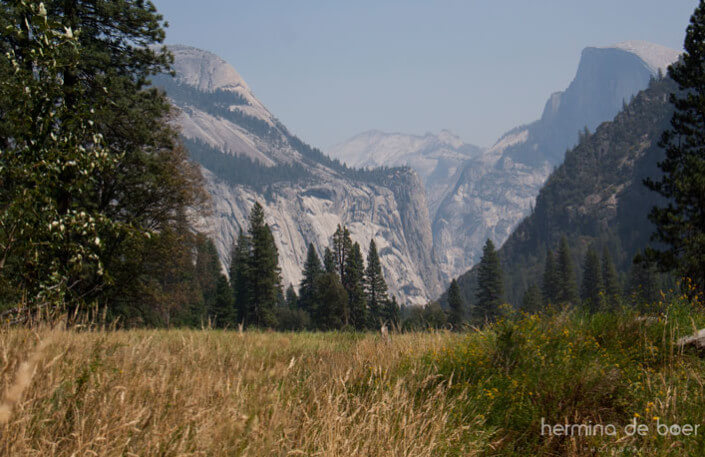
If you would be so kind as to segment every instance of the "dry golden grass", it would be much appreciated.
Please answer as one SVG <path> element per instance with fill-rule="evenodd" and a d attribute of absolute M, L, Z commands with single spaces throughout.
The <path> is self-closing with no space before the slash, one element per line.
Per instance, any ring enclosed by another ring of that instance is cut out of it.
<path fill-rule="evenodd" d="M 15 456 L 221 456 L 229 455 L 414 456 L 444 455 L 462 448 L 462 455 L 475 455 L 485 445 L 481 427 L 470 421 L 459 426 L 457 418 L 449 417 L 449 401 L 459 397 L 445 395 L 449 383 L 439 382 L 419 358 L 452 342 L 457 337 L 446 333 L 394 335 L 389 343 L 375 335 L 329 334 L 293 334 L 176 330 L 98 331 L 94 332 L 0 329 L 0 389 L 5 415 L 0 424 L 0 455 Z"/>

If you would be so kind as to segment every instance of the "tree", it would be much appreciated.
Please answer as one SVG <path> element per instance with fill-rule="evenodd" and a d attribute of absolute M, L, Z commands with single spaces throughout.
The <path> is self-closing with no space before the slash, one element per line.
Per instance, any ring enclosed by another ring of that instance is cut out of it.
<path fill-rule="evenodd" d="M 200 234 L 197 238 L 196 255 L 196 278 L 203 297 L 203 307 L 199 310 L 194 309 L 194 313 L 195 323 L 204 322 L 210 317 L 212 317 L 216 306 L 216 301 L 218 281 L 221 274 L 221 267 L 216 248 L 212 241 L 204 235 Z"/>
<path fill-rule="evenodd" d="M 541 310 L 542 304 L 542 293 L 540 288 L 536 284 L 532 283 L 525 292 L 523 296 L 522 302 L 522 306 L 523 310 L 529 313 L 535 313 Z"/>
<path fill-rule="evenodd" d="M 151 307 L 138 300 L 126 303 L 123 297 L 154 296 L 148 291 L 153 283 L 154 238 L 170 238 L 189 208 L 197 207 L 204 197 L 198 169 L 188 161 L 185 151 L 176 143 L 177 133 L 168 125 L 172 107 L 164 94 L 147 88 L 149 75 L 169 70 L 170 56 L 149 46 L 164 41 L 163 21 L 150 3 L 139 0 L 107 2 L 80 0 L 55 0 L 42 3 L 14 0 L 1 3 L 0 53 L 13 56 L 0 65 L 4 83 L 0 93 L 0 150 L 0 245 L 14 267 L 10 276 L 0 271 L 0 277 L 14 289 L 37 296 L 43 289 L 76 305 L 98 300 L 108 305 L 110 314 L 151 313 Z M 169 251 L 162 243 L 162 262 L 167 263 L 178 257 L 183 244 L 176 242 Z M 36 230 L 21 230 L 13 213 L 21 209 L 23 222 L 32 223 Z M 47 258 L 26 255 L 36 242 L 43 244 L 42 253 Z M 41 177 L 34 182 L 29 170 Z M 47 221 L 32 220 L 33 213 Z M 17 71 L 7 72 L 15 62 Z M 23 93 L 12 93 L 19 86 Z M 23 188 L 33 191 L 16 193 Z"/>
<path fill-rule="evenodd" d="M 585 307 L 593 312 L 597 311 L 603 307 L 604 289 L 599 256 L 593 246 L 590 246 L 586 254 L 583 269 L 583 274 L 581 288 L 581 298 Z"/>
<path fill-rule="evenodd" d="M 465 320 L 465 305 L 457 280 L 453 278 L 448 291 L 448 303 L 450 310 L 448 319 L 454 330 L 460 330 Z"/>
<path fill-rule="evenodd" d="M 247 310 L 250 306 L 251 300 L 250 269 L 251 241 L 249 237 L 240 229 L 238 237 L 231 250 L 229 272 L 235 310 L 234 319 L 239 323 L 243 322 Z"/>
<path fill-rule="evenodd" d="M 503 292 L 503 275 L 498 254 L 495 249 L 493 242 L 488 238 L 484 247 L 478 270 L 478 281 L 476 293 L 477 301 L 474 311 L 476 320 L 491 320 L 495 318 L 502 302 Z"/>
<path fill-rule="evenodd" d="M 658 164 L 664 175 L 658 180 L 646 179 L 645 184 L 649 189 L 658 193 L 668 201 L 665 207 L 654 207 L 648 218 L 657 226 L 652 239 L 664 245 L 663 249 L 651 248 L 646 251 L 646 259 L 656 262 L 661 271 L 676 271 L 682 278 L 690 278 L 695 286 L 694 291 L 705 291 L 705 211 L 705 1 L 701 0 L 694 12 L 687 27 L 683 53 L 680 60 L 669 67 L 668 74 L 678 85 L 681 92 L 671 95 L 670 100 L 675 109 L 669 129 L 663 133 L 659 145 L 665 149 L 666 158 Z"/>
<path fill-rule="evenodd" d="M 303 278 L 299 290 L 299 307 L 310 314 L 311 314 L 315 306 L 316 284 L 316 279 L 324 272 L 319 258 L 312 243 L 309 243 L 307 255 L 302 274 Z"/>
<path fill-rule="evenodd" d="M 333 253 L 337 270 L 343 284 L 345 284 L 345 268 L 348 256 L 350 255 L 352 248 L 352 243 L 349 231 L 347 227 L 344 227 L 339 224 L 336 231 L 333 236 Z"/>
<path fill-rule="evenodd" d="M 657 270 L 653 264 L 646 262 L 636 262 L 632 264 L 630 272 L 627 290 L 627 294 L 631 300 L 633 305 L 637 307 L 644 307 L 658 301 L 660 297 L 659 290 L 659 279 Z"/>
<path fill-rule="evenodd" d="M 579 301 L 577 283 L 570 251 L 567 240 L 564 235 L 561 240 L 559 246 L 557 264 L 557 274 L 559 281 L 559 285 L 558 302 L 575 304 Z"/>
<path fill-rule="evenodd" d="M 382 308 L 387 299 L 387 286 L 383 276 L 382 269 L 375 241 L 371 239 L 367 260 L 367 267 L 365 271 L 365 289 L 367 301 L 368 320 L 368 325 L 372 328 L 376 328 L 383 319 Z"/>
<path fill-rule="evenodd" d="M 365 279 L 365 269 L 364 260 L 359 243 L 354 243 L 349 254 L 346 259 L 343 285 L 348 293 L 348 304 L 350 312 L 350 323 L 355 329 L 360 330 L 364 329 L 368 323 L 364 281 Z"/>
<path fill-rule="evenodd" d="M 602 263 L 602 274 L 606 304 L 610 307 L 615 307 L 620 300 L 621 290 L 619 278 L 608 248 L 606 246 L 603 248 Z"/>
<path fill-rule="evenodd" d="M 280 270 L 278 264 L 278 252 L 269 226 L 265 223 L 263 207 L 256 201 L 250 213 L 248 233 L 252 244 L 248 268 L 251 301 L 245 312 L 245 323 L 261 327 L 275 327 L 274 309 L 277 303 L 280 292 Z"/>
<path fill-rule="evenodd" d="M 385 301 L 382 310 L 382 320 L 386 323 L 392 328 L 398 328 L 400 325 L 400 308 L 398 303 L 396 297 L 393 296 Z"/>
<path fill-rule="evenodd" d="M 293 285 L 290 284 L 286 291 L 286 295 L 285 298 L 287 307 L 291 309 L 295 309 L 298 308 L 298 297 L 294 288 Z"/>
<path fill-rule="evenodd" d="M 231 287 L 225 275 L 219 274 L 217 279 L 212 308 L 208 312 L 215 326 L 220 328 L 233 327 L 237 322 L 234 307 L 234 302 Z"/>
<path fill-rule="evenodd" d="M 330 248 L 326 247 L 324 253 L 324 269 L 326 273 L 334 273 L 338 274 L 337 262 L 333 253 Z"/>
<path fill-rule="evenodd" d="M 336 272 L 327 272 L 318 276 L 316 283 L 316 308 L 313 315 L 313 319 L 319 329 L 326 330 L 340 329 L 344 325 L 347 312 L 348 300 L 347 294 Z"/>
<path fill-rule="evenodd" d="M 546 255 L 545 267 L 543 277 L 542 291 L 543 299 L 545 304 L 555 304 L 559 301 L 560 287 L 560 278 L 558 272 L 554 255 L 549 248 Z"/>

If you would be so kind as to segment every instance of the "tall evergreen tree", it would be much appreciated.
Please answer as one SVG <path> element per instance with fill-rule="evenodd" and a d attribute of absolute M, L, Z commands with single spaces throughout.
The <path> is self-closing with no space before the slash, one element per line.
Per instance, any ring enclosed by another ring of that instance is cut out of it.
<path fill-rule="evenodd" d="M 548 248 L 547 252 L 544 272 L 543 277 L 542 290 L 543 300 L 545 304 L 555 304 L 558 302 L 560 293 L 560 279 L 557 268 L 555 257 L 552 251 Z"/>
<path fill-rule="evenodd" d="M 196 276 L 203 298 L 203 307 L 199 310 L 194 310 L 194 323 L 198 324 L 206 321 L 211 313 L 215 308 L 218 280 L 221 274 L 221 268 L 216 248 L 212 241 L 204 235 L 199 234 L 197 239 L 196 266 Z"/>
<path fill-rule="evenodd" d="M 658 164 L 664 175 L 658 180 L 647 179 L 645 183 L 647 187 L 665 197 L 668 206 L 653 208 L 648 218 L 657 226 L 652 239 L 666 246 L 663 250 L 652 248 L 647 251 L 647 258 L 657 262 L 662 271 L 675 270 L 681 277 L 692 279 L 696 291 L 705 292 L 705 50 L 705 1 L 701 0 L 694 12 L 687 27 L 683 53 L 680 60 L 669 67 L 668 74 L 678 85 L 681 92 L 671 95 L 671 102 L 675 108 L 670 129 L 664 132 L 660 144 L 666 151 L 666 158 Z"/>
<path fill-rule="evenodd" d="M 322 330 L 332 330 L 342 328 L 345 323 L 348 305 L 348 299 L 347 294 L 336 272 L 326 272 L 318 276 L 316 283 L 316 294 L 315 299 L 316 307 L 312 318 L 318 328 Z"/>
<path fill-rule="evenodd" d="M 339 224 L 336 231 L 333 236 L 333 252 L 338 273 L 343 284 L 345 284 L 345 267 L 352 248 L 352 242 L 348 228 Z"/>
<path fill-rule="evenodd" d="M 368 321 L 371 328 L 376 328 L 383 319 L 382 308 L 387 300 L 387 286 L 383 276 L 382 269 L 375 241 L 371 239 L 367 260 L 367 267 L 365 271 L 365 288 L 367 300 Z"/>
<path fill-rule="evenodd" d="M 527 289 L 523 296 L 522 302 L 522 306 L 523 310 L 529 313 L 535 313 L 541 310 L 542 306 L 542 293 L 540 288 L 536 284 L 532 283 Z"/>
<path fill-rule="evenodd" d="M 217 279 L 214 297 L 212 307 L 209 311 L 209 315 L 217 328 L 235 327 L 237 321 L 234 306 L 234 301 L 231 287 L 225 275 L 219 274 Z"/>
<path fill-rule="evenodd" d="M 659 289 L 659 280 L 658 273 L 654 265 L 646 262 L 637 262 L 632 265 L 627 286 L 627 295 L 631 301 L 632 305 L 637 307 L 641 307 L 655 303 L 660 299 Z"/>
<path fill-rule="evenodd" d="M 557 267 L 559 282 L 559 287 L 558 302 L 565 303 L 577 304 L 579 300 L 577 283 L 571 255 L 566 236 L 561 239 L 559 246 L 557 262 Z"/>
<path fill-rule="evenodd" d="M 299 290 L 299 307 L 310 314 L 312 313 L 315 305 L 316 287 L 316 279 L 324 272 L 319 258 L 312 243 L 309 243 L 307 255 L 302 274 L 303 278 Z"/>
<path fill-rule="evenodd" d="M 453 278 L 448 291 L 448 305 L 450 310 L 448 320 L 455 331 L 460 330 L 465 320 L 465 304 L 457 280 Z"/>
<path fill-rule="evenodd" d="M 264 209 L 259 203 L 255 203 L 250 214 L 249 223 L 249 235 L 252 245 L 249 267 L 249 279 L 251 303 L 246 310 L 245 319 L 246 323 L 260 327 L 272 327 L 276 325 L 274 314 L 274 309 L 278 301 L 278 297 L 281 292 L 280 287 L 280 271 L 278 263 L 278 252 L 270 229 L 264 219 Z"/>
<path fill-rule="evenodd" d="M 605 303 L 607 307 L 614 308 L 619 303 L 621 292 L 621 290 L 619 278 L 608 248 L 606 245 L 603 249 L 601 266 L 602 264 L 602 276 L 605 294 Z"/>
<path fill-rule="evenodd" d="M 401 310 L 396 297 L 392 296 L 385 300 L 382 309 L 382 320 L 392 329 L 400 327 Z"/>
<path fill-rule="evenodd" d="M 324 269 L 326 273 L 334 273 L 338 274 L 337 262 L 336 261 L 335 256 L 333 252 L 330 248 L 326 247 L 324 253 Z"/>
<path fill-rule="evenodd" d="M 233 291 L 234 306 L 236 311 L 233 317 L 237 323 L 242 323 L 245 317 L 246 311 L 251 305 L 250 263 L 251 249 L 251 240 L 241 229 L 237 240 L 231 251 L 229 272 L 231 284 Z"/>
<path fill-rule="evenodd" d="M 348 304 L 350 311 L 350 323 L 355 329 L 360 330 L 364 329 L 368 323 L 364 281 L 365 279 L 365 271 L 364 260 L 359 243 L 354 243 L 346 260 L 343 283 L 348 295 Z"/>
<path fill-rule="evenodd" d="M 289 309 L 294 309 L 298 308 L 298 297 L 294 288 L 293 285 L 290 284 L 286 291 L 286 297 L 285 295 L 286 304 Z"/>
<path fill-rule="evenodd" d="M 593 246 L 590 246 L 586 253 L 583 269 L 583 274 L 581 286 L 581 298 L 585 307 L 593 312 L 597 311 L 603 307 L 604 289 L 599 256 Z"/>
<path fill-rule="evenodd" d="M 497 316 L 503 297 L 503 275 L 498 254 L 492 241 L 489 238 L 483 248 L 483 253 L 479 264 L 478 277 L 478 281 L 476 293 L 477 301 L 474 311 L 474 316 L 476 320 L 492 320 Z"/>

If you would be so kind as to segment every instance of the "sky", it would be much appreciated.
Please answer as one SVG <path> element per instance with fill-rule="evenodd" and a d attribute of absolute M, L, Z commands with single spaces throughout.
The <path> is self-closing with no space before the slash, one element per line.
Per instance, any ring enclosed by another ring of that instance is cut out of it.
<path fill-rule="evenodd" d="M 698 0 L 358 0 L 237 0 L 152 0 L 168 22 L 167 43 L 188 45 L 214 52 L 233 65 L 249 85 L 258 99 L 295 134 L 313 146 L 324 149 L 371 129 L 422 135 L 448 129 L 467 142 L 488 147 L 510 128 L 538 119 L 550 94 L 566 88 L 575 75 L 582 49 L 588 46 L 606 46 L 628 40 L 644 40 L 681 50 L 686 27 Z"/>

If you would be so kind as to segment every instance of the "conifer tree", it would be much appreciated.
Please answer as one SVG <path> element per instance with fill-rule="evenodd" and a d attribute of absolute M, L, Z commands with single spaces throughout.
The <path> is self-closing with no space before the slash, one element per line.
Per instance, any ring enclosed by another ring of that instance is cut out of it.
<path fill-rule="evenodd" d="M 333 252 L 338 273 L 342 283 L 345 284 L 345 268 L 348 256 L 349 256 L 352 248 L 352 242 L 348 228 L 339 224 L 336 231 L 333 236 Z"/>
<path fill-rule="evenodd" d="M 449 311 L 448 321 L 452 326 L 453 330 L 460 330 L 465 320 L 465 304 L 457 280 L 453 278 L 448 291 L 448 304 L 450 312 Z"/>
<path fill-rule="evenodd" d="M 316 307 L 312 317 L 317 327 L 322 330 L 331 330 L 343 328 L 347 314 L 348 300 L 347 294 L 336 272 L 326 272 L 318 276 L 315 287 L 316 291 L 315 301 Z"/>
<path fill-rule="evenodd" d="M 559 246 L 557 264 L 557 269 L 559 281 L 559 287 L 558 302 L 565 303 L 577 304 L 579 299 L 577 283 L 570 251 L 565 235 L 561 240 Z"/>
<path fill-rule="evenodd" d="M 263 207 L 259 203 L 255 203 L 250 214 L 249 225 L 249 235 L 252 245 L 249 266 L 249 294 L 251 298 L 250 306 L 246 309 L 245 320 L 247 324 L 262 327 L 272 327 L 276 325 L 274 314 L 274 309 L 278 301 L 278 296 L 281 292 L 280 287 L 280 270 L 278 264 L 278 252 L 269 226 L 265 223 Z"/>
<path fill-rule="evenodd" d="M 678 85 L 681 92 L 671 95 L 671 102 L 676 108 L 671 120 L 670 129 L 664 132 L 659 145 L 666 150 L 666 158 L 658 164 L 664 175 L 658 180 L 646 179 L 645 184 L 649 188 L 667 199 L 667 206 L 653 208 L 648 218 L 657 226 L 652 239 L 666 246 L 663 250 L 652 248 L 647 250 L 646 258 L 657 262 L 662 272 L 676 270 L 681 277 L 692 280 L 696 291 L 705 292 L 705 146 L 705 82 L 705 1 L 701 0 L 694 12 L 687 27 L 683 53 L 680 60 L 669 67 L 668 74 Z"/>
<path fill-rule="evenodd" d="M 535 313 L 541 310 L 542 306 L 542 293 L 540 288 L 536 284 L 532 283 L 525 292 L 523 296 L 522 302 L 522 306 L 523 310 L 529 313 Z"/>
<path fill-rule="evenodd" d="M 233 296 L 235 311 L 234 318 L 237 323 L 242 323 L 245 317 L 246 311 L 251 305 L 250 263 L 251 249 L 251 239 L 240 229 L 238 238 L 232 249 L 230 265 L 229 271 L 231 284 L 233 291 Z"/>
<path fill-rule="evenodd" d="M 618 304 L 621 293 L 621 289 L 617 272 L 608 249 L 606 245 L 603 249 L 601 266 L 602 264 L 602 275 L 605 294 L 605 302 L 607 307 L 613 308 Z"/>
<path fill-rule="evenodd" d="M 477 298 L 477 302 L 474 309 L 475 319 L 481 321 L 494 319 L 498 313 L 501 304 L 503 299 L 503 275 L 498 254 L 492 241 L 488 239 L 484 247 L 478 270 L 478 281 L 476 293 Z"/>
<path fill-rule="evenodd" d="M 385 300 L 382 310 L 382 320 L 392 329 L 400 327 L 400 316 L 401 310 L 396 298 L 397 297 L 392 296 Z"/>
<path fill-rule="evenodd" d="M 542 290 L 543 300 L 545 304 L 555 304 L 559 301 L 560 279 L 557 268 L 555 257 L 552 251 L 548 248 L 547 252 L 544 272 L 543 277 Z"/>
<path fill-rule="evenodd" d="M 592 245 L 587 250 L 584 262 L 581 289 L 581 298 L 585 307 L 589 310 L 593 312 L 597 311 L 603 307 L 604 289 L 599 256 Z"/>
<path fill-rule="evenodd" d="M 220 262 L 218 256 L 216 248 L 212 241 L 204 235 L 199 234 L 197 238 L 196 267 L 196 278 L 203 297 L 203 305 L 201 309 L 194 309 L 194 314 L 193 319 L 195 324 L 199 324 L 206 321 L 211 312 L 215 309 L 215 304 L 217 292 L 217 285 L 221 272 Z"/>
<path fill-rule="evenodd" d="M 658 301 L 660 297 L 659 290 L 659 278 L 655 266 L 646 262 L 635 262 L 631 267 L 627 289 L 627 294 L 634 306 L 641 307 L 652 304 Z"/>
<path fill-rule="evenodd" d="M 346 259 L 343 284 L 348 294 L 348 304 L 350 311 L 350 323 L 355 329 L 360 330 L 364 329 L 368 323 L 364 281 L 365 277 L 365 269 L 364 260 L 359 243 L 354 243 L 349 254 Z"/>
<path fill-rule="evenodd" d="M 367 260 L 367 267 L 365 271 L 365 288 L 367 300 L 368 324 L 371 328 L 377 328 L 383 318 L 382 312 L 382 308 L 387 299 L 387 286 L 383 276 L 382 269 L 375 241 L 371 239 Z"/>
<path fill-rule="evenodd" d="M 236 319 L 234 307 L 234 302 L 231 287 L 225 275 L 219 274 L 216 284 L 215 295 L 212 308 L 208 311 L 215 325 L 219 328 L 233 327 L 236 323 Z"/>
<path fill-rule="evenodd" d="M 334 255 L 330 248 L 326 247 L 324 253 L 324 269 L 326 273 L 334 273 L 339 274 L 338 272 L 337 263 Z"/>
<path fill-rule="evenodd" d="M 293 285 L 290 284 L 286 291 L 286 304 L 289 309 L 294 309 L 298 308 L 299 300 Z"/>
<path fill-rule="evenodd" d="M 302 274 L 303 278 L 299 290 L 299 307 L 310 314 L 312 314 L 314 309 L 316 292 L 316 279 L 324 272 L 318 255 L 312 243 L 309 243 L 307 255 Z"/>

